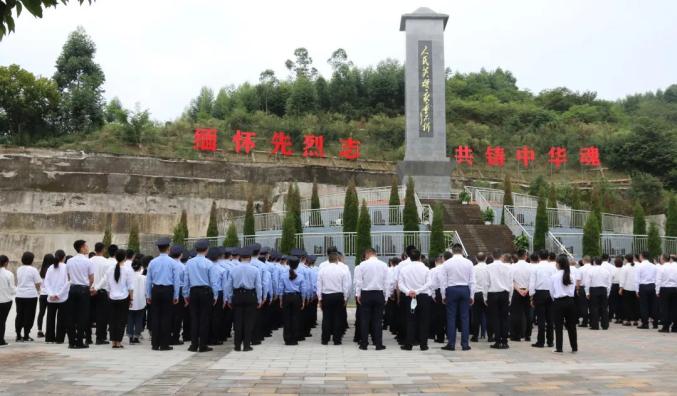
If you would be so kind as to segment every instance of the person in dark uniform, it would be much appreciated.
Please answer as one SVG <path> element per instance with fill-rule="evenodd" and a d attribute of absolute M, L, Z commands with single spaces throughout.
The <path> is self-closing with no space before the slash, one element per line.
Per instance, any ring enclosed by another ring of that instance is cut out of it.
<path fill-rule="evenodd" d="M 172 316 L 172 304 L 177 304 L 180 285 L 180 277 L 176 272 L 175 261 L 167 255 L 171 242 L 169 238 L 163 237 L 158 240 L 156 244 L 161 254 L 152 260 L 149 264 L 146 277 L 146 289 L 147 303 L 151 308 L 151 323 L 152 349 L 156 351 L 165 351 L 174 349 L 169 345 Z"/>
<path fill-rule="evenodd" d="M 305 278 L 296 273 L 299 265 L 299 258 L 292 256 L 288 258 L 289 269 L 288 276 L 282 276 L 278 285 L 282 298 L 278 306 L 283 309 L 284 317 L 284 323 L 283 336 L 285 345 L 298 345 L 298 342 L 302 335 L 302 312 L 305 307 L 305 302 L 301 295 L 304 288 Z"/>
<path fill-rule="evenodd" d="M 251 346 L 256 309 L 260 309 L 263 299 L 261 272 L 251 264 L 251 259 L 253 252 L 251 247 L 247 247 L 238 249 L 237 254 L 241 260 L 231 270 L 228 276 L 223 282 L 224 296 L 227 305 L 233 309 L 234 343 L 234 351 L 253 351 Z"/>
<path fill-rule="evenodd" d="M 181 340 L 181 330 L 184 324 L 184 319 L 187 310 L 185 306 L 185 302 L 181 290 L 184 274 L 185 265 L 180 260 L 184 252 L 183 246 L 175 245 L 170 248 L 169 255 L 174 261 L 175 274 L 180 278 L 179 287 L 179 302 L 172 307 L 172 326 L 170 340 L 171 345 L 183 345 L 184 341 Z"/>
<path fill-rule="evenodd" d="M 187 349 L 191 352 L 208 352 L 213 349 L 207 345 L 209 336 L 212 308 L 216 301 L 213 291 L 210 276 L 210 270 L 213 265 L 206 256 L 209 246 L 208 240 L 200 240 L 195 243 L 195 248 L 197 255 L 186 263 L 184 278 L 184 287 L 183 291 L 185 303 L 190 309 L 191 323 L 191 346 Z"/>
<path fill-rule="evenodd" d="M 210 326 L 209 345 L 222 345 L 223 343 L 222 335 L 224 322 L 223 317 L 223 295 L 221 278 L 226 269 L 218 263 L 224 258 L 224 249 L 220 247 L 212 247 L 208 249 L 207 258 L 212 264 L 209 270 L 209 276 L 213 281 L 211 282 L 212 288 L 216 302 L 212 308 Z"/>

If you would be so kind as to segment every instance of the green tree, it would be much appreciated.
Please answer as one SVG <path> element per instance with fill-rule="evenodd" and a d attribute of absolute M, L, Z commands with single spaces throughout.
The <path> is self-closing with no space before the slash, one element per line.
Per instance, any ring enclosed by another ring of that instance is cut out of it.
<path fill-rule="evenodd" d="M 214 110 L 214 101 L 215 103 L 214 93 L 212 89 L 208 87 L 202 87 L 199 94 L 191 103 L 188 111 L 190 118 L 194 121 L 202 119 L 208 119 L 212 114 Z"/>
<path fill-rule="evenodd" d="M 511 179 L 509 173 L 506 173 L 504 180 L 504 188 L 503 205 L 501 213 L 501 225 L 505 225 L 505 206 L 513 206 L 514 204 L 513 200 L 512 191 Z"/>
<path fill-rule="evenodd" d="M 148 110 L 141 110 L 137 104 L 135 111 L 130 113 L 126 120 L 123 123 L 123 136 L 126 143 L 136 145 L 141 144 L 145 134 L 146 134 L 153 125 L 150 119 L 150 114 Z"/>
<path fill-rule="evenodd" d="M 585 224 L 583 231 L 583 238 L 582 243 L 583 255 L 587 255 L 592 257 L 599 256 L 601 252 L 600 243 L 600 237 L 601 231 L 599 226 L 599 222 L 594 212 L 591 212 Z"/>
<path fill-rule="evenodd" d="M 403 211 L 403 231 L 419 231 L 419 220 L 418 213 L 415 200 L 415 187 L 414 182 L 411 176 L 407 178 L 407 181 L 404 206 Z"/>
<path fill-rule="evenodd" d="M 580 191 L 576 185 L 575 184 L 572 188 L 571 195 L 571 208 L 574 210 L 581 210 L 582 208 L 581 202 Z"/>
<path fill-rule="evenodd" d="M 130 230 L 127 247 L 138 253 L 140 253 L 139 231 L 138 227 L 138 223 L 135 221 L 133 221 Z"/>
<path fill-rule="evenodd" d="M 322 217 L 320 211 L 320 201 L 318 191 L 318 187 L 317 182 L 318 181 L 314 180 L 312 188 L 311 199 L 311 210 L 312 210 L 310 218 L 310 224 L 313 226 L 317 226 L 321 227 L 323 224 Z"/>
<path fill-rule="evenodd" d="M 545 248 L 546 236 L 548 232 L 548 219 L 546 207 L 546 200 L 543 190 L 539 196 L 537 209 L 535 222 L 535 226 L 533 240 L 533 246 L 534 252 Z"/>
<path fill-rule="evenodd" d="M 112 243 L 112 217 L 109 213 L 106 217 L 106 224 L 103 239 L 102 237 L 102 242 L 104 245 L 107 253 L 107 249 Z"/>
<path fill-rule="evenodd" d="M 317 75 L 317 69 L 312 66 L 313 60 L 309 55 L 309 51 L 305 48 L 301 47 L 294 50 L 295 61 L 289 60 L 285 61 L 285 65 L 288 70 L 293 73 L 297 80 L 303 78 L 310 80 L 310 79 L 314 79 Z"/>
<path fill-rule="evenodd" d="M 661 239 L 659 233 L 659 229 L 657 225 L 652 221 L 649 226 L 647 241 L 647 247 L 650 254 L 653 258 L 657 258 L 662 253 L 662 249 L 661 245 L 662 245 Z"/>
<path fill-rule="evenodd" d="M 356 264 L 363 260 L 365 250 L 371 247 L 371 218 L 366 204 L 366 200 L 363 200 L 360 208 L 357 225 L 356 238 L 356 258 L 355 260 Z"/>
<path fill-rule="evenodd" d="M 125 110 L 119 98 L 115 97 L 105 106 L 105 119 L 107 123 L 112 123 L 116 122 L 122 124 L 126 124 L 128 120 L 129 112 Z"/>
<path fill-rule="evenodd" d="M 343 233 L 352 233 L 357 231 L 357 223 L 359 216 L 359 202 L 354 179 L 351 179 L 347 187 L 344 201 L 343 218 L 342 216 L 343 226 Z M 344 253 L 347 255 L 352 255 L 354 246 L 350 242 L 350 237 L 346 235 L 345 242 Z"/>
<path fill-rule="evenodd" d="M 666 216 L 665 235 L 669 237 L 677 237 L 677 195 L 673 194 L 669 201 Z"/>
<path fill-rule="evenodd" d="M 605 193 L 602 187 L 598 182 L 592 188 L 590 192 L 590 200 L 591 210 L 595 215 L 596 220 L 598 221 L 600 230 L 602 230 L 603 220 L 603 205 Z"/>
<path fill-rule="evenodd" d="M 317 109 L 318 99 L 315 87 L 312 81 L 305 77 L 300 77 L 295 81 L 294 81 L 291 94 L 287 102 L 287 113 L 296 116 L 302 115 L 309 112 L 313 112 Z"/>
<path fill-rule="evenodd" d="M 640 202 L 636 201 L 634 206 L 633 227 L 633 234 L 638 235 L 646 235 L 647 233 L 645 215 L 644 210 Z"/>
<path fill-rule="evenodd" d="M 94 56 L 96 52 L 96 47 L 94 43 L 81 26 L 75 31 L 70 34 L 56 63 L 56 71 L 53 77 L 61 94 L 61 108 L 60 121 L 62 130 L 69 133 L 82 132 L 90 132 L 102 125 L 104 121 L 104 103 L 102 86 L 105 80 L 104 74 L 100 66 L 94 62 Z"/>
<path fill-rule="evenodd" d="M 35 17 L 42 18 L 43 14 L 43 9 L 50 7 L 55 7 L 60 3 L 67 4 L 69 0 L 18 0 L 14 1 L 6 0 L 0 4 L 0 42 L 4 36 L 15 31 L 15 17 L 11 14 L 14 10 L 18 18 L 24 9 L 25 9 Z M 95 0 L 78 0 L 79 4 L 82 4 L 86 1 L 90 4 Z"/>
<path fill-rule="evenodd" d="M 235 225 L 235 223 L 231 222 L 230 223 L 227 229 L 226 235 L 224 239 L 223 246 L 226 247 L 238 247 L 240 246 L 240 242 L 238 236 L 237 229 Z"/>
<path fill-rule="evenodd" d="M 429 257 L 434 260 L 439 255 L 443 253 L 446 247 L 445 244 L 443 217 L 443 206 L 438 202 L 433 208 L 433 216 L 431 228 L 430 240 Z"/>
<path fill-rule="evenodd" d="M 389 224 L 394 225 L 400 223 L 401 219 L 400 214 L 400 210 L 399 183 L 397 177 L 393 175 L 391 186 L 389 201 Z"/>
<path fill-rule="evenodd" d="M 542 175 L 539 175 L 531 182 L 528 190 L 528 194 L 534 196 L 540 196 L 542 192 L 546 193 L 547 189 L 547 183 Z"/>
<path fill-rule="evenodd" d="M 291 249 L 295 247 L 296 233 L 295 219 L 293 214 L 291 211 L 287 211 L 283 222 L 282 233 L 280 243 L 280 249 L 282 253 L 286 254 L 290 254 Z"/>
<path fill-rule="evenodd" d="M 549 208 L 558 208 L 557 203 L 557 189 L 555 185 L 551 183 L 548 189 L 547 206 Z"/>
<path fill-rule="evenodd" d="M 268 105 L 269 97 L 271 96 L 279 82 L 275 75 L 274 71 L 270 69 L 266 69 L 266 70 L 260 73 L 259 80 L 259 86 L 262 93 L 264 109 L 267 114 L 269 109 Z"/>
<path fill-rule="evenodd" d="M 217 202 L 213 201 L 211 207 L 209 217 L 209 221 L 206 234 L 207 238 L 213 238 L 218 236 L 217 215 L 216 207 L 216 203 Z"/>
<path fill-rule="evenodd" d="M 187 215 L 186 210 L 182 210 L 179 222 L 174 228 L 172 242 L 176 245 L 185 245 L 185 242 L 189 235 L 188 232 L 187 219 Z"/>
<path fill-rule="evenodd" d="M 254 209 L 253 198 L 251 194 L 250 194 L 247 201 L 244 220 L 243 231 L 243 235 L 247 237 L 255 236 L 256 232 L 255 225 Z M 249 243 L 245 239 L 244 244 Z"/>

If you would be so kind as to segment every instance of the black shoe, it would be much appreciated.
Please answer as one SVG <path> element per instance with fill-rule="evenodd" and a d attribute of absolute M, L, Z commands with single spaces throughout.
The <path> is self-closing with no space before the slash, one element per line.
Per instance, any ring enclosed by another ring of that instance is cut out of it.
<path fill-rule="evenodd" d="M 552 351 L 555 353 L 563 353 L 563 351 L 561 350 L 556 349 Z"/>
<path fill-rule="evenodd" d="M 250 344 L 255 345 L 260 345 L 261 343 L 261 341 L 252 341 L 252 343 Z"/>
<path fill-rule="evenodd" d="M 658 329 L 659 326 L 657 322 L 654 322 L 653 325 L 653 329 Z"/>
<path fill-rule="evenodd" d="M 109 341 L 103 340 L 98 340 L 94 343 L 97 345 L 105 345 L 110 344 Z"/>
<path fill-rule="evenodd" d="M 670 330 L 666 328 L 663 328 L 657 331 L 660 333 L 669 333 L 670 331 Z"/>
<path fill-rule="evenodd" d="M 495 338 L 493 337 L 489 337 L 487 340 L 487 342 L 491 343 L 494 342 L 495 342 Z"/>
<path fill-rule="evenodd" d="M 360 345 L 359 348 L 361 350 L 366 350 L 369 348 L 365 345 Z"/>
<path fill-rule="evenodd" d="M 591 327 L 588 329 L 593 330 L 599 330 L 599 327 Z"/>
<path fill-rule="evenodd" d="M 137 337 L 136 336 L 133 340 L 134 344 L 139 344 L 141 343 L 139 338 Z"/>
<path fill-rule="evenodd" d="M 442 350 L 451 351 L 455 351 L 455 347 L 450 345 L 446 345 L 443 347 L 441 347 Z"/>
<path fill-rule="evenodd" d="M 35 340 L 29 336 L 24 336 L 23 339 L 24 342 L 32 342 Z"/>
<path fill-rule="evenodd" d="M 162 346 L 158 349 L 161 351 L 169 351 L 173 350 L 173 347 L 169 346 Z"/>
<path fill-rule="evenodd" d="M 506 343 L 504 343 L 500 345 L 498 349 L 509 349 L 509 345 Z"/>
<path fill-rule="evenodd" d="M 250 345 L 249 347 L 244 347 L 243 350 L 244 352 L 253 351 L 253 349 Z"/>
<path fill-rule="evenodd" d="M 154 346 L 153 345 L 152 350 L 157 351 L 159 350 L 159 347 L 158 346 Z"/>
<path fill-rule="evenodd" d="M 471 350 L 471 347 L 468 345 L 464 346 L 462 346 L 462 350 L 464 351 L 468 351 Z"/>
<path fill-rule="evenodd" d="M 81 345 L 77 345 L 76 344 L 75 349 L 88 349 L 89 347 L 89 345 L 85 344 Z"/>
<path fill-rule="evenodd" d="M 644 324 L 637 327 L 639 329 L 647 329 L 649 328 L 648 324 Z"/>
<path fill-rule="evenodd" d="M 434 341 L 436 343 L 443 343 L 445 342 L 444 339 L 445 338 L 435 338 Z"/>
<path fill-rule="evenodd" d="M 412 350 L 412 346 L 410 345 L 402 345 L 400 348 L 400 349 L 410 351 Z"/>
<path fill-rule="evenodd" d="M 206 346 L 202 347 L 201 346 L 198 350 L 198 352 L 208 352 L 213 351 L 213 348 Z"/>
<path fill-rule="evenodd" d="M 328 341 L 322 341 L 321 344 L 324 345 L 328 345 Z"/>
<path fill-rule="evenodd" d="M 586 324 L 579 324 L 578 327 L 588 327 L 588 325 Z"/>
<path fill-rule="evenodd" d="M 377 346 L 374 348 L 378 351 L 381 350 L 385 350 L 386 348 L 386 346 L 382 345 L 378 346 Z"/>
<path fill-rule="evenodd" d="M 37 337 L 40 338 L 44 338 L 45 336 L 45 334 L 41 331 L 39 331 Z"/>
<path fill-rule="evenodd" d="M 19 343 L 20 342 L 24 342 L 24 340 L 22 336 L 17 336 L 15 342 Z"/>
<path fill-rule="evenodd" d="M 471 342 L 478 342 L 478 337 L 476 336 L 472 336 L 470 339 Z"/>
<path fill-rule="evenodd" d="M 342 345 L 342 341 L 334 341 L 334 345 Z"/>
<path fill-rule="evenodd" d="M 9 344 L 4 340 L 0 340 L 0 346 L 5 346 Z"/>
<path fill-rule="evenodd" d="M 198 347 L 195 345 L 190 345 L 187 350 L 190 352 L 196 352 L 198 351 Z"/>
<path fill-rule="evenodd" d="M 495 343 L 491 345 L 490 344 L 490 348 L 496 349 L 500 349 L 501 345 L 501 344 L 497 342 Z"/>
<path fill-rule="evenodd" d="M 531 345 L 532 347 L 539 348 L 544 348 L 544 344 L 539 343 L 535 343 Z"/>
<path fill-rule="evenodd" d="M 307 339 L 304 337 L 300 337 L 299 336 L 298 341 L 304 341 Z"/>
<path fill-rule="evenodd" d="M 93 340 L 89 339 L 87 340 L 86 341 L 86 345 L 90 345 L 94 343 L 91 341 Z"/>
<path fill-rule="evenodd" d="M 549 343 L 548 342 L 547 347 L 550 348 L 554 347 L 554 344 L 553 343 Z"/>
<path fill-rule="evenodd" d="M 430 348 L 426 345 L 421 345 L 420 348 L 421 351 L 426 351 Z"/>
<path fill-rule="evenodd" d="M 516 342 L 521 342 L 521 339 L 519 338 L 510 338 L 511 341 Z"/>

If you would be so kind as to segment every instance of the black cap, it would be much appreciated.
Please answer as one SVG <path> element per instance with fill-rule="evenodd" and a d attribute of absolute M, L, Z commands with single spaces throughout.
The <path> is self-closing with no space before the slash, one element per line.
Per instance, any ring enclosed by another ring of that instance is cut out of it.
<path fill-rule="evenodd" d="M 171 243 L 171 242 L 170 238 L 166 237 L 160 237 L 156 242 L 156 246 L 161 247 L 169 246 Z"/>
<path fill-rule="evenodd" d="M 254 249 L 250 246 L 246 246 L 239 249 L 237 254 L 240 256 L 244 256 L 251 257 L 253 253 Z"/>
<path fill-rule="evenodd" d="M 334 246 L 330 246 L 332 247 L 327 248 L 327 255 L 333 254 L 337 254 L 339 253 L 336 247 Z"/>
<path fill-rule="evenodd" d="M 196 257 L 197 253 L 195 249 L 193 249 L 188 252 L 188 254 L 189 258 L 193 258 Z"/>
<path fill-rule="evenodd" d="M 314 255 L 308 255 L 307 257 L 307 261 L 313 263 L 316 261 L 317 257 Z"/>
<path fill-rule="evenodd" d="M 269 254 L 271 252 L 271 248 L 267 246 L 265 246 L 261 248 L 259 252 L 261 254 Z"/>
<path fill-rule="evenodd" d="M 199 240 L 195 243 L 194 248 L 197 250 L 205 250 L 209 248 L 209 243 L 206 239 L 202 239 L 200 240 Z"/>
<path fill-rule="evenodd" d="M 306 251 L 300 248 L 293 248 L 292 250 L 291 248 L 290 254 L 297 257 L 303 257 L 307 255 Z"/>
<path fill-rule="evenodd" d="M 220 247 L 210 247 L 208 250 L 207 254 L 207 258 L 213 261 L 217 260 L 222 253 Z"/>
<path fill-rule="evenodd" d="M 228 256 L 231 255 L 232 255 L 233 251 L 234 248 L 230 247 L 226 247 L 224 248 L 223 249 L 223 253 Z"/>
<path fill-rule="evenodd" d="M 184 250 L 185 249 L 181 246 L 179 245 L 175 245 L 170 248 L 169 255 L 173 255 L 171 256 L 178 255 L 176 256 L 183 254 Z"/>

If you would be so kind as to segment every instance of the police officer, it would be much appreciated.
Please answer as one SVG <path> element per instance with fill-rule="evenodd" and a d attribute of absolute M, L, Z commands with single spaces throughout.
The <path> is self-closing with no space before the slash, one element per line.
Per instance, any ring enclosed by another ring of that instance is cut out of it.
<path fill-rule="evenodd" d="M 223 329 L 223 294 L 221 280 L 222 275 L 225 270 L 225 268 L 218 263 L 224 258 L 224 250 L 220 247 L 212 247 L 208 249 L 207 257 L 212 263 L 209 272 L 210 279 L 218 280 L 216 282 L 212 282 L 212 289 L 216 302 L 212 307 L 211 320 L 211 330 L 209 338 L 209 345 L 222 345 L 223 343 L 222 337 Z"/>
<path fill-rule="evenodd" d="M 152 336 L 152 349 L 155 350 L 165 351 L 174 349 L 169 345 L 170 339 L 170 333 L 172 317 L 172 304 L 177 304 L 180 286 L 180 276 L 176 272 L 175 261 L 168 256 L 169 247 L 171 242 L 169 238 L 164 237 L 155 242 L 161 254 L 153 259 L 150 263 L 147 270 L 146 287 L 147 303 L 150 305 L 152 314 L 151 332 Z"/>
<path fill-rule="evenodd" d="M 191 323 L 191 344 L 188 350 L 192 352 L 208 352 L 212 350 L 207 344 L 210 330 L 209 325 L 212 307 L 217 302 L 212 290 L 210 275 L 210 269 L 213 264 L 209 260 L 206 256 L 209 247 L 208 240 L 200 240 L 195 243 L 195 248 L 197 255 L 186 263 L 183 292 L 186 305 L 190 307 Z"/>
<path fill-rule="evenodd" d="M 172 307 L 172 323 L 170 339 L 170 345 L 182 345 L 183 343 L 180 336 L 181 331 L 184 320 L 186 310 L 185 303 L 181 292 L 181 288 L 183 280 L 184 265 L 180 260 L 184 252 L 183 246 L 175 245 L 169 249 L 169 257 L 174 260 L 174 268 L 176 276 L 179 278 L 179 302 Z"/>
<path fill-rule="evenodd" d="M 232 268 L 223 285 L 224 293 L 224 297 L 227 305 L 233 309 L 234 327 L 234 351 L 250 351 L 254 349 L 251 347 L 256 310 L 261 308 L 263 298 L 261 272 L 251 264 L 251 260 L 253 252 L 252 247 L 239 248 L 237 253 L 240 258 L 239 263 Z"/>
<path fill-rule="evenodd" d="M 272 282 L 270 273 L 266 269 L 265 264 L 259 260 L 259 254 L 262 246 L 256 242 L 248 247 L 248 251 L 251 251 L 251 263 L 260 273 L 262 281 L 262 305 L 260 309 L 254 311 L 254 330 L 252 342 L 252 345 L 259 345 L 263 340 L 265 334 L 264 327 L 263 307 L 272 299 L 271 292 L 272 294 Z"/>

